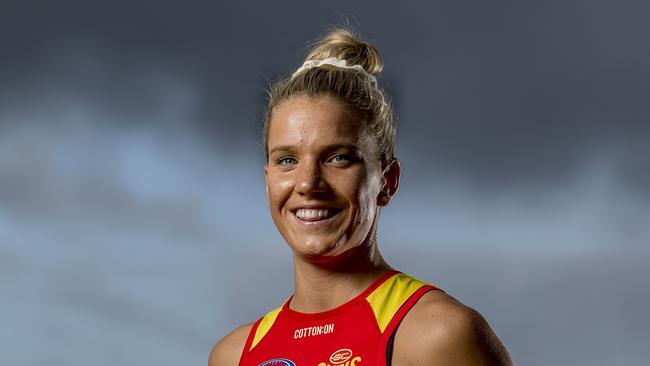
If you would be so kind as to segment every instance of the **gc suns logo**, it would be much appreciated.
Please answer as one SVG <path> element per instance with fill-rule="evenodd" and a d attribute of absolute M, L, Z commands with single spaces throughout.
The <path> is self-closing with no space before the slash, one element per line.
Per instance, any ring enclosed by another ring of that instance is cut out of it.
<path fill-rule="evenodd" d="M 329 363 L 323 362 L 319 363 L 318 366 L 355 366 L 362 361 L 362 357 L 358 356 L 353 357 L 353 352 L 349 349 L 340 349 L 336 351 L 331 355 L 329 359 Z"/>
<path fill-rule="evenodd" d="M 296 366 L 296 364 L 292 361 L 288 359 L 278 358 L 279 359 L 274 359 L 266 361 L 259 365 L 260 366 Z"/>

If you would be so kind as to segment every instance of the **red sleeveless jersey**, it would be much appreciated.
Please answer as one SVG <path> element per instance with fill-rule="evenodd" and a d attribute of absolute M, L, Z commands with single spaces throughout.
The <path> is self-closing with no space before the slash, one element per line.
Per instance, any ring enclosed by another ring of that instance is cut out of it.
<path fill-rule="evenodd" d="M 392 336 L 397 327 L 406 314 L 424 293 L 437 288 L 398 271 L 390 271 L 381 277 L 355 298 L 336 308 L 320 313 L 299 313 L 287 307 L 291 297 L 280 307 L 268 313 L 254 323 L 245 345 L 240 361 L 239 366 L 386 366 L 390 361 Z"/>

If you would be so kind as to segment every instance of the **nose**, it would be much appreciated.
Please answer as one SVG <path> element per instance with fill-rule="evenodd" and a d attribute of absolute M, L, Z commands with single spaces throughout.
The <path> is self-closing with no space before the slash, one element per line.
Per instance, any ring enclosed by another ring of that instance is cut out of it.
<path fill-rule="evenodd" d="M 297 172 L 296 191 L 301 195 L 307 195 L 315 193 L 324 192 L 327 190 L 327 184 L 323 177 L 323 173 L 320 165 L 318 161 L 311 162 L 303 162 Z"/>

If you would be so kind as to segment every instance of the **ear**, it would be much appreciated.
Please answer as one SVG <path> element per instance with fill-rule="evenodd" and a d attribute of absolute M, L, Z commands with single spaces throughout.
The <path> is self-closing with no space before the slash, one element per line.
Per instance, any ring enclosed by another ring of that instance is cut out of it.
<path fill-rule="evenodd" d="M 268 173 L 268 165 L 267 163 L 264 167 L 265 184 L 265 188 L 267 196 L 268 199 L 269 194 L 269 190 Z"/>
<path fill-rule="evenodd" d="M 399 161 L 397 159 L 393 159 L 384 170 L 383 175 L 383 183 L 382 190 L 378 197 L 377 204 L 382 207 L 387 205 L 392 197 L 397 193 L 399 185 L 400 175 L 401 169 Z"/>

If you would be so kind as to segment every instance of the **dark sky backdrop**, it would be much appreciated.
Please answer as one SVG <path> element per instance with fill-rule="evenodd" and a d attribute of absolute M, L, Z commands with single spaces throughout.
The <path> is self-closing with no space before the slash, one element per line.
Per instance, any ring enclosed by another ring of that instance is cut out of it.
<path fill-rule="evenodd" d="M 366 1 L 219 3 L 212 1 L 109 1 L 4 1 L 0 3 L 0 286 L 0 363 L 28 365 L 205 364 L 211 345 L 233 327 L 253 320 L 281 302 L 292 290 L 289 252 L 268 216 L 264 194 L 260 140 L 265 91 L 270 82 L 300 66 L 310 43 L 331 25 L 350 23 L 377 46 L 386 64 L 379 81 L 391 93 L 399 120 L 398 154 L 403 166 L 402 186 L 395 202 L 381 215 L 380 246 L 393 266 L 438 285 L 484 314 L 520 365 L 645 365 L 648 359 L 650 227 L 650 21 L 650 4 L 644 1 L 501 1 L 405 2 L 395 6 Z"/>

